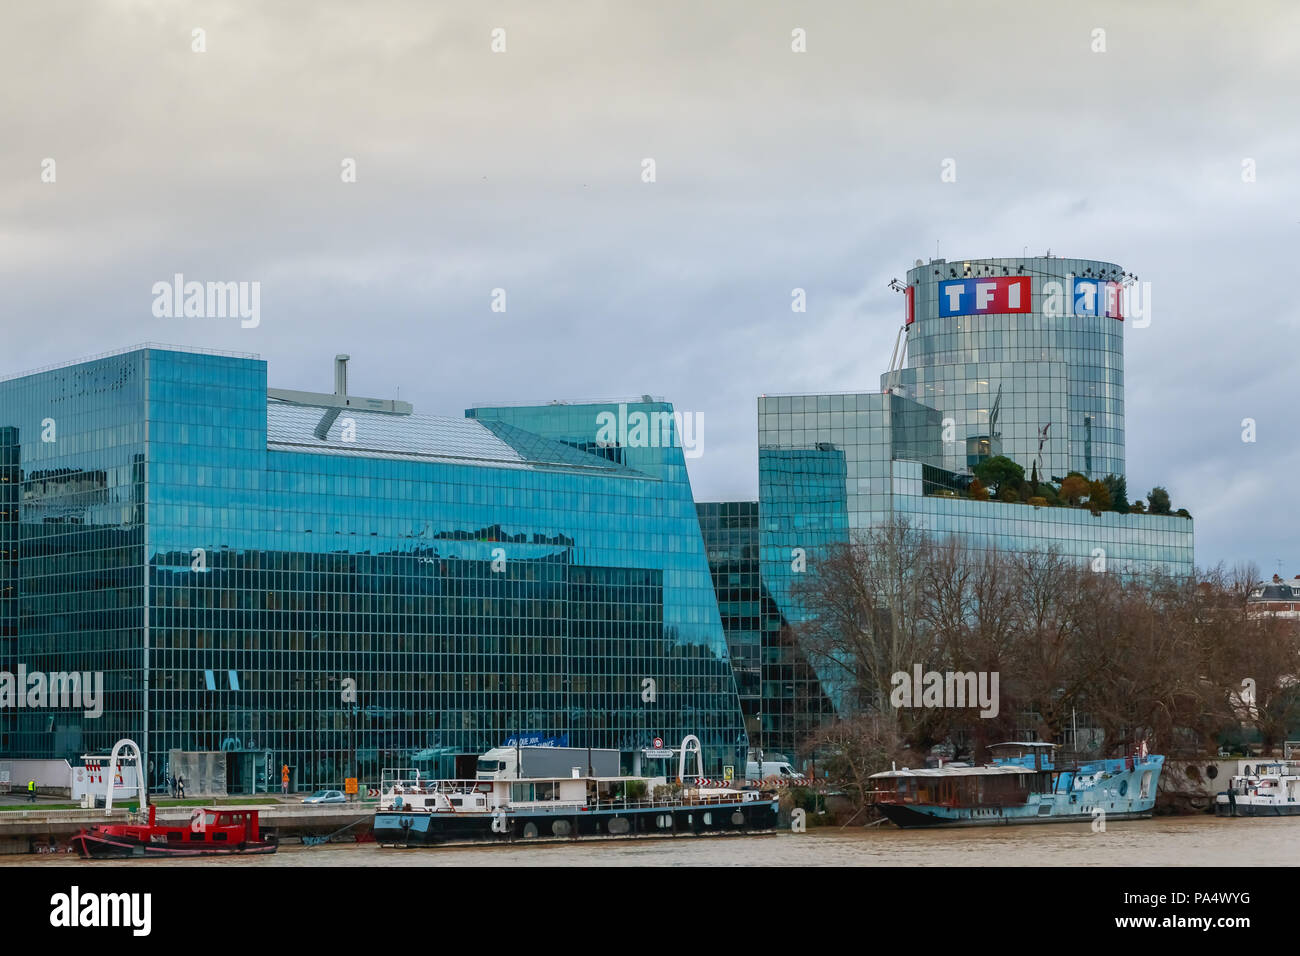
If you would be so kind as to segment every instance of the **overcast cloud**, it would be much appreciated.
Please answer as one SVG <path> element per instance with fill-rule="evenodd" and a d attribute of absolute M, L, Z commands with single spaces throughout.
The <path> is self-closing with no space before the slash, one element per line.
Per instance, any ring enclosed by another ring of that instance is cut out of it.
<path fill-rule="evenodd" d="M 1198 564 L 1255 560 L 1264 572 L 1300 573 L 1295 513 L 1298 298 L 1295 258 L 1300 227 L 1300 8 L 1291 3 L 841 2 L 198 2 L 60 1 L 0 8 L 0 374 L 150 341 L 259 353 L 275 387 L 331 390 L 333 354 L 350 352 L 352 392 L 412 401 L 420 413 L 460 415 L 473 402 L 662 395 L 705 418 L 705 454 L 689 463 L 697 500 L 757 497 L 755 396 L 775 392 L 877 390 L 901 320 L 902 299 L 885 286 L 919 258 L 1055 254 L 1113 260 L 1153 285 L 1152 324 L 1126 330 L 1127 462 L 1131 497 L 1161 483 L 1195 515 Z M 189 279 L 260 281 L 262 321 L 154 318 L 151 286 L 178 273 Z M 791 313 L 792 288 L 807 290 L 807 313 Z M 943 159 L 957 160 L 957 183 L 940 182 Z M 508 311 L 490 311 L 492 289 L 506 289 Z M 807 53 L 791 52 L 793 29 L 806 30 Z M 657 182 L 641 182 L 642 159 L 655 159 Z M 1242 442 L 1242 419 L 1257 421 L 1257 442 Z M 505 29 L 506 53 L 491 52 L 492 29 Z M 56 160 L 57 182 L 41 182 L 44 159 Z M 356 183 L 342 182 L 343 160 L 356 160 Z M 1105 29 L 1106 52 L 1092 52 L 1094 28 Z M 206 53 L 192 52 L 194 29 L 205 30 Z"/>

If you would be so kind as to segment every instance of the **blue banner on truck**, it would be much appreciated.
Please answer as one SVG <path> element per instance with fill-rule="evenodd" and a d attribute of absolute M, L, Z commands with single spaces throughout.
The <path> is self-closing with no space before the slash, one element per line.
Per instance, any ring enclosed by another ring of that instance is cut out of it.
<path fill-rule="evenodd" d="M 510 737 L 500 746 L 507 747 L 521 746 L 536 747 L 569 747 L 569 738 L 568 734 L 557 737 L 545 737 L 539 734 L 519 735 Z"/>

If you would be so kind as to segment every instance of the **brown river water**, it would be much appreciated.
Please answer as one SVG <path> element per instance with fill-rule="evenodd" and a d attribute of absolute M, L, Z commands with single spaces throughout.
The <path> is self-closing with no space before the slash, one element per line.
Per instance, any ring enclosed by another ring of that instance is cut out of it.
<path fill-rule="evenodd" d="M 1191 816 L 1108 823 L 1106 831 L 1094 833 L 1088 823 L 919 831 L 880 827 L 816 828 L 800 834 L 785 832 L 765 836 L 693 838 L 515 846 L 388 849 L 369 844 L 334 844 L 317 847 L 286 846 L 274 855 L 239 858 L 129 862 L 130 867 L 196 865 L 208 867 L 419 866 L 845 866 L 1300 866 L 1300 817 L 1252 820 Z M 0 856 L 0 866 L 112 866 L 60 856 Z"/>

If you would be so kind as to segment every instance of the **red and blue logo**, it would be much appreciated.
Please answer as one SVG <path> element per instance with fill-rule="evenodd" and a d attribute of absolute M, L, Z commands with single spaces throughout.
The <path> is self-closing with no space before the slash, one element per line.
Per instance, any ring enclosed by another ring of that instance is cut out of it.
<path fill-rule="evenodd" d="M 1119 282 L 1075 277 L 1072 284 L 1072 298 L 1073 316 L 1105 316 L 1123 321 L 1123 288 Z"/>

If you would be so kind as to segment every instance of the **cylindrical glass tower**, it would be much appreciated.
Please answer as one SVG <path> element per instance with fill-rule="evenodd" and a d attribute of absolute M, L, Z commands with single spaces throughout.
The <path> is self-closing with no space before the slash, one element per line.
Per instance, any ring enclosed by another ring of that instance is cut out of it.
<path fill-rule="evenodd" d="M 1002 453 L 1030 472 L 1035 460 L 1043 478 L 1079 471 L 1091 478 L 1124 474 L 1123 337 L 1122 296 L 1124 273 L 1118 265 L 1100 260 L 1036 257 L 949 261 L 938 259 L 914 267 L 907 274 L 907 367 L 882 375 L 882 386 L 939 410 L 944 424 L 943 467 L 965 473 L 982 458 Z"/>

